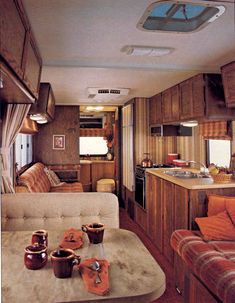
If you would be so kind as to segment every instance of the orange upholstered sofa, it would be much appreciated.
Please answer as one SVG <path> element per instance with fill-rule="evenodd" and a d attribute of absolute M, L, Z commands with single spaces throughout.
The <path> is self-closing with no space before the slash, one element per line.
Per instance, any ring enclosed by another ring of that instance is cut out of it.
<path fill-rule="evenodd" d="M 83 192 L 83 188 L 81 183 L 79 182 L 68 183 L 64 182 L 59 182 L 56 186 L 52 186 L 54 185 L 46 167 L 43 163 L 38 162 L 34 164 L 18 177 L 18 182 L 17 180 L 18 185 L 16 187 L 16 192 L 72 192 Z"/>

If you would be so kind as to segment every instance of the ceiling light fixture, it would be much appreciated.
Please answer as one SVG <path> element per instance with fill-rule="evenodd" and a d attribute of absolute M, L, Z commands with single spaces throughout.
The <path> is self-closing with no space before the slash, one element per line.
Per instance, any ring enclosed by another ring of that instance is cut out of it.
<path fill-rule="evenodd" d="M 150 57 L 157 56 L 163 56 L 169 54 L 174 51 L 174 48 L 167 47 L 163 47 L 145 46 L 139 46 L 129 45 L 131 46 L 127 46 L 123 47 L 121 51 L 126 53 L 127 55 L 140 56 L 152 56 Z"/>
<path fill-rule="evenodd" d="M 35 121 L 40 124 L 44 124 L 48 122 L 49 121 L 45 118 L 44 118 L 40 120 Z"/>
<path fill-rule="evenodd" d="M 186 122 L 181 122 L 180 125 L 187 127 L 193 127 L 198 126 L 198 122 L 196 121 L 184 121 Z"/>
<path fill-rule="evenodd" d="M 96 111 L 101 111 L 105 108 L 102 106 L 88 106 L 87 105 L 86 110 L 91 111 L 95 110 Z"/>

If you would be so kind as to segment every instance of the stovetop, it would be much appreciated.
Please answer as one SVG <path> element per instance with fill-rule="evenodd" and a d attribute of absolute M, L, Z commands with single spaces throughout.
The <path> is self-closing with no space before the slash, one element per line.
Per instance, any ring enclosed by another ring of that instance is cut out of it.
<path fill-rule="evenodd" d="M 168 164 L 154 164 L 150 167 L 143 167 L 140 165 L 135 166 L 139 169 L 143 169 L 143 170 L 151 168 L 170 168 L 174 167 L 174 165 Z"/>

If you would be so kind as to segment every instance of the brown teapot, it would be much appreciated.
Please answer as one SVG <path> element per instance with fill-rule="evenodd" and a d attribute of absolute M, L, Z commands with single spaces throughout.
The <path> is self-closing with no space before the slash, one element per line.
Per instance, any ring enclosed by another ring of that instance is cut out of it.
<path fill-rule="evenodd" d="M 144 158 L 141 162 L 141 167 L 148 168 L 152 167 L 153 166 L 153 162 L 152 161 L 149 157 L 150 154 L 148 153 L 144 153 L 145 157 Z"/>

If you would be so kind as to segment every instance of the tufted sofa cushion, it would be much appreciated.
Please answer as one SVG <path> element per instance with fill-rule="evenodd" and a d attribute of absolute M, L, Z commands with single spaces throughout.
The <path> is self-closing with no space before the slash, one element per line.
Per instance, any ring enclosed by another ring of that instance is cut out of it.
<path fill-rule="evenodd" d="M 234 303 L 235 293 L 235 241 L 213 241 L 207 242 L 203 241 L 201 237 L 192 231 L 186 230 L 177 230 L 173 232 L 171 239 L 171 245 L 173 248 L 185 262 L 196 276 L 206 285 L 209 290 L 225 303 Z"/>
<path fill-rule="evenodd" d="M 64 230 L 71 227 L 77 228 L 81 228 L 81 225 L 93 222 L 101 222 L 110 228 L 119 228 L 119 206 L 117 197 L 113 194 L 109 193 L 95 193 L 30 193 L 2 194 L 2 209 L 1 213 L 2 219 L 2 231 L 17 230 L 34 230 L 38 229 L 57 230 Z"/>
<path fill-rule="evenodd" d="M 68 183 L 64 182 L 64 184 L 60 186 L 54 186 L 52 187 L 48 177 L 45 171 L 44 172 L 45 165 L 39 162 L 37 162 L 29 168 L 22 174 L 19 177 L 18 181 L 19 185 L 23 185 L 27 192 L 35 193 L 33 192 L 82 192 L 83 190 L 82 184 L 80 182 Z M 17 187 L 16 190 L 17 192 Z"/>

